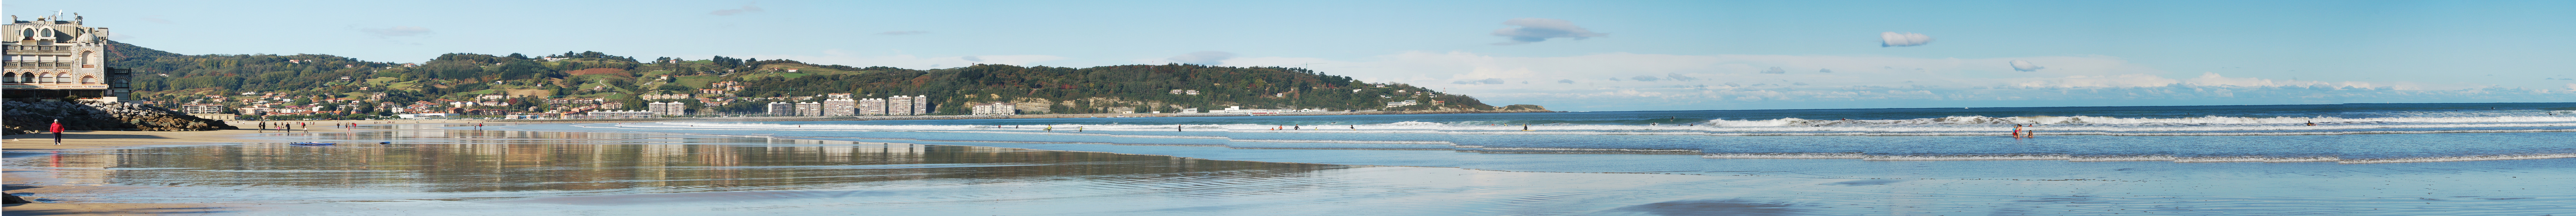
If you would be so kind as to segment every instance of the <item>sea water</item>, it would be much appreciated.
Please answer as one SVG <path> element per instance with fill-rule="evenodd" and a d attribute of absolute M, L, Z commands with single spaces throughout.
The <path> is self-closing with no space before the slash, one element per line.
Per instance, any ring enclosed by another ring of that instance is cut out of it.
<path fill-rule="evenodd" d="M 1975 108 L 1672 111 L 1480 114 L 1200 117 L 855 121 L 598 123 L 512 127 L 530 130 L 661 132 L 854 140 L 1014 144 L 1055 144 L 1193 146 L 1242 150 L 1271 149 L 1431 150 L 1476 154 L 1680 154 L 1712 159 L 1822 159 L 1931 161 L 1964 160 L 2140 161 L 2197 162 L 2314 162 L 2348 164 L 2576 158 L 2576 141 L 2567 140 L 2576 130 L 2576 103 L 2503 103 L 2499 104 L 2370 104 L 2225 106 Z M 1553 169 L 1544 171 L 1588 172 L 1617 170 Z M 2013 137 L 2017 129 L 2033 135 L 2026 138 Z"/>

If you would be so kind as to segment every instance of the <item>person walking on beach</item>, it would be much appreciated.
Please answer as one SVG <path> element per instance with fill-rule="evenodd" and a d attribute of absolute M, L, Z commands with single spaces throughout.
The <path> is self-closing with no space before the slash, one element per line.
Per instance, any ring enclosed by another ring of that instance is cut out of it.
<path fill-rule="evenodd" d="M 53 145 L 60 145 L 62 142 L 62 134 L 64 129 L 60 123 L 59 119 L 55 119 L 51 124 L 49 130 L 54 136 Z"/>

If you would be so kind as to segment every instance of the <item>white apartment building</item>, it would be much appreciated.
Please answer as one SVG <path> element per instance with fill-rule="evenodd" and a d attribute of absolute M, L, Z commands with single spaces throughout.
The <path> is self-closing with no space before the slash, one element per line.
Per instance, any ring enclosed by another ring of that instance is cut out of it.
<path fill-rule="evenodd" d="M 972 115 L 1012 115 L 1017 114 L 1016 104 L 995 102 L 993 103 L 979 103 L 974 105 L 972 111 Z"/>
<path fill-rule="evenodd" d="M 669 100 L 688 99 L 693 98 L 693 94 L 644 94 L 638 96 L 643 100 Z"/>
<path fill-rule="evenodd" d="M 820 116 L 848 116 L 855 115 L 857 106 L 856 100 L 848 97 L 847 94 L 839 94 L 835 97 L 829 98 L 820 103 Z"/>
<path fill-rule="evenodd" d="M 870 116 L 878 116 L 887 115 L 885 107 L 888 102 L 888 99 L 878 98 L 868 98 L 864 99 L 859 99 L 856 103 L 857 111 L 857 115 Z"/>
<path fill-rule="evenodd" d="M 903 96 L 898 95 L 882 99 L 878 99 L 872 98 L 859 100 L 857 104 L 859 115 L 925 115 L 930 113 L 927 111 L 929 99 L 925 95 Z"/>
<path fill-rule="evenodd" d="M 799 116 L 822 116 L 824 112 L 822 103 L 816 102 L 802 102 L 795 104 L 798 117 Z"/>
<path fill-rule="evenodd" d="M 767 105 L 766 113 L 775 116 L 795 116 L 798 115 L 796 103 L 790 102 L 772 102 Z"/>
<path fill-rule="evenodd" d="M 680 102 L 653 102 L 648 104 L 648 110 L 652 112 L 656 115 L 687 115 L 686 103 Z"/>

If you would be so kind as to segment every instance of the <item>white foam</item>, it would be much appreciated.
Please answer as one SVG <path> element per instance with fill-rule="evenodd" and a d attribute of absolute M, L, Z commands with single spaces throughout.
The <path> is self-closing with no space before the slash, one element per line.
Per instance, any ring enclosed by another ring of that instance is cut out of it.
<path fill-rule="evenodd" d="M 1863 154 L 1859 152 L 1846 152 L 1844 153 L 1715 153 L 1703 154 L 1702 158 L 1743 159 L 1859 159 L 1863 158 Z"/>
<path fill-rule="evenodd" d="M 2187 163 L 2220 162 L 2267 162 L 2269 157 L 2257 156 L 2213 156 L 2211 157 L 2179 157 L 2173 160 L 2174 162 Z"/>
<path fill-rule="evenodd" d="M 1447 141 L 1386 141 L 1364 140 L 1278 140 L 1256 139 L 1232 139 L 1228 141 L 1239 142 L 1268 142 L 1291 143 L 1345 143 L 1368 144 L 1426 144 L 1449 145 L 1454 144 Z"/>
<path fill-rule="evenodd" d="M 2074 156 L 2069 158 L 2068 161 L 2077 162 L 2099 162 L 2122 161 L 2173 161 L 2177 157 L 2169 155 L 2100 155 L 2096 156 Z"/>
<path fill-rule="evenodd" d="M 1514 151 L 1524 151 L 1522 152 L 1486 152 L 1489 153 L 1618 153 L 1641 154 L 1699 154 L 1702 150 L 1690 149 L 1621 149 L 1599 148 L 1558 148 L 1536 147 L 1507 147 L 1499 148 L 1487 147 L 1481 149 L 1489 151 L 1495 150 Z"/>
<path fill-rule="evenodd" d="M 2379 159 L 2349 159 L 2336 161 L 2341 164 L 2397 163 L 2428 162 L 2480 161 L 2491 160 L 2512 160 L 2535 159 L 2576 158 L 2576 153 L 2560 153 L 2556 154 L 2528 154 L 2506 155 L 2489 155 L 2467 156 L 2401 158 Z"/>
<path fill-rule="evenodd" d="M 1993 154 L 1989 155 L 1971 154 L 1964 154 L 1960 155 L 1864 155 L 1861 159 L 1866 160 L 1901 161 L 1930 160 L 2069 160 L 2070 156 L 2062 154 Z"/>

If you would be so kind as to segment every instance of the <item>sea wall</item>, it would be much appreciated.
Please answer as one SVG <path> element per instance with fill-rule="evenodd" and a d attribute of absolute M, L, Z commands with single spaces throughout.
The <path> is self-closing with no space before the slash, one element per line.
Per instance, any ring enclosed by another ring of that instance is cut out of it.
<path fill-rule="evenodd" d="M 47 129 L 52 120 L 60 119 L 67 130 L 116 131 L 197 131 L 231 129 L 239 129 L 220 121 L 191 116 L 180 112 L 145 104 L 106 102 L 62 102 L 58 101 L 36 102 L 6 101 L 5 106 L 5 129 L 6 134 L 40 133 Z"/>

